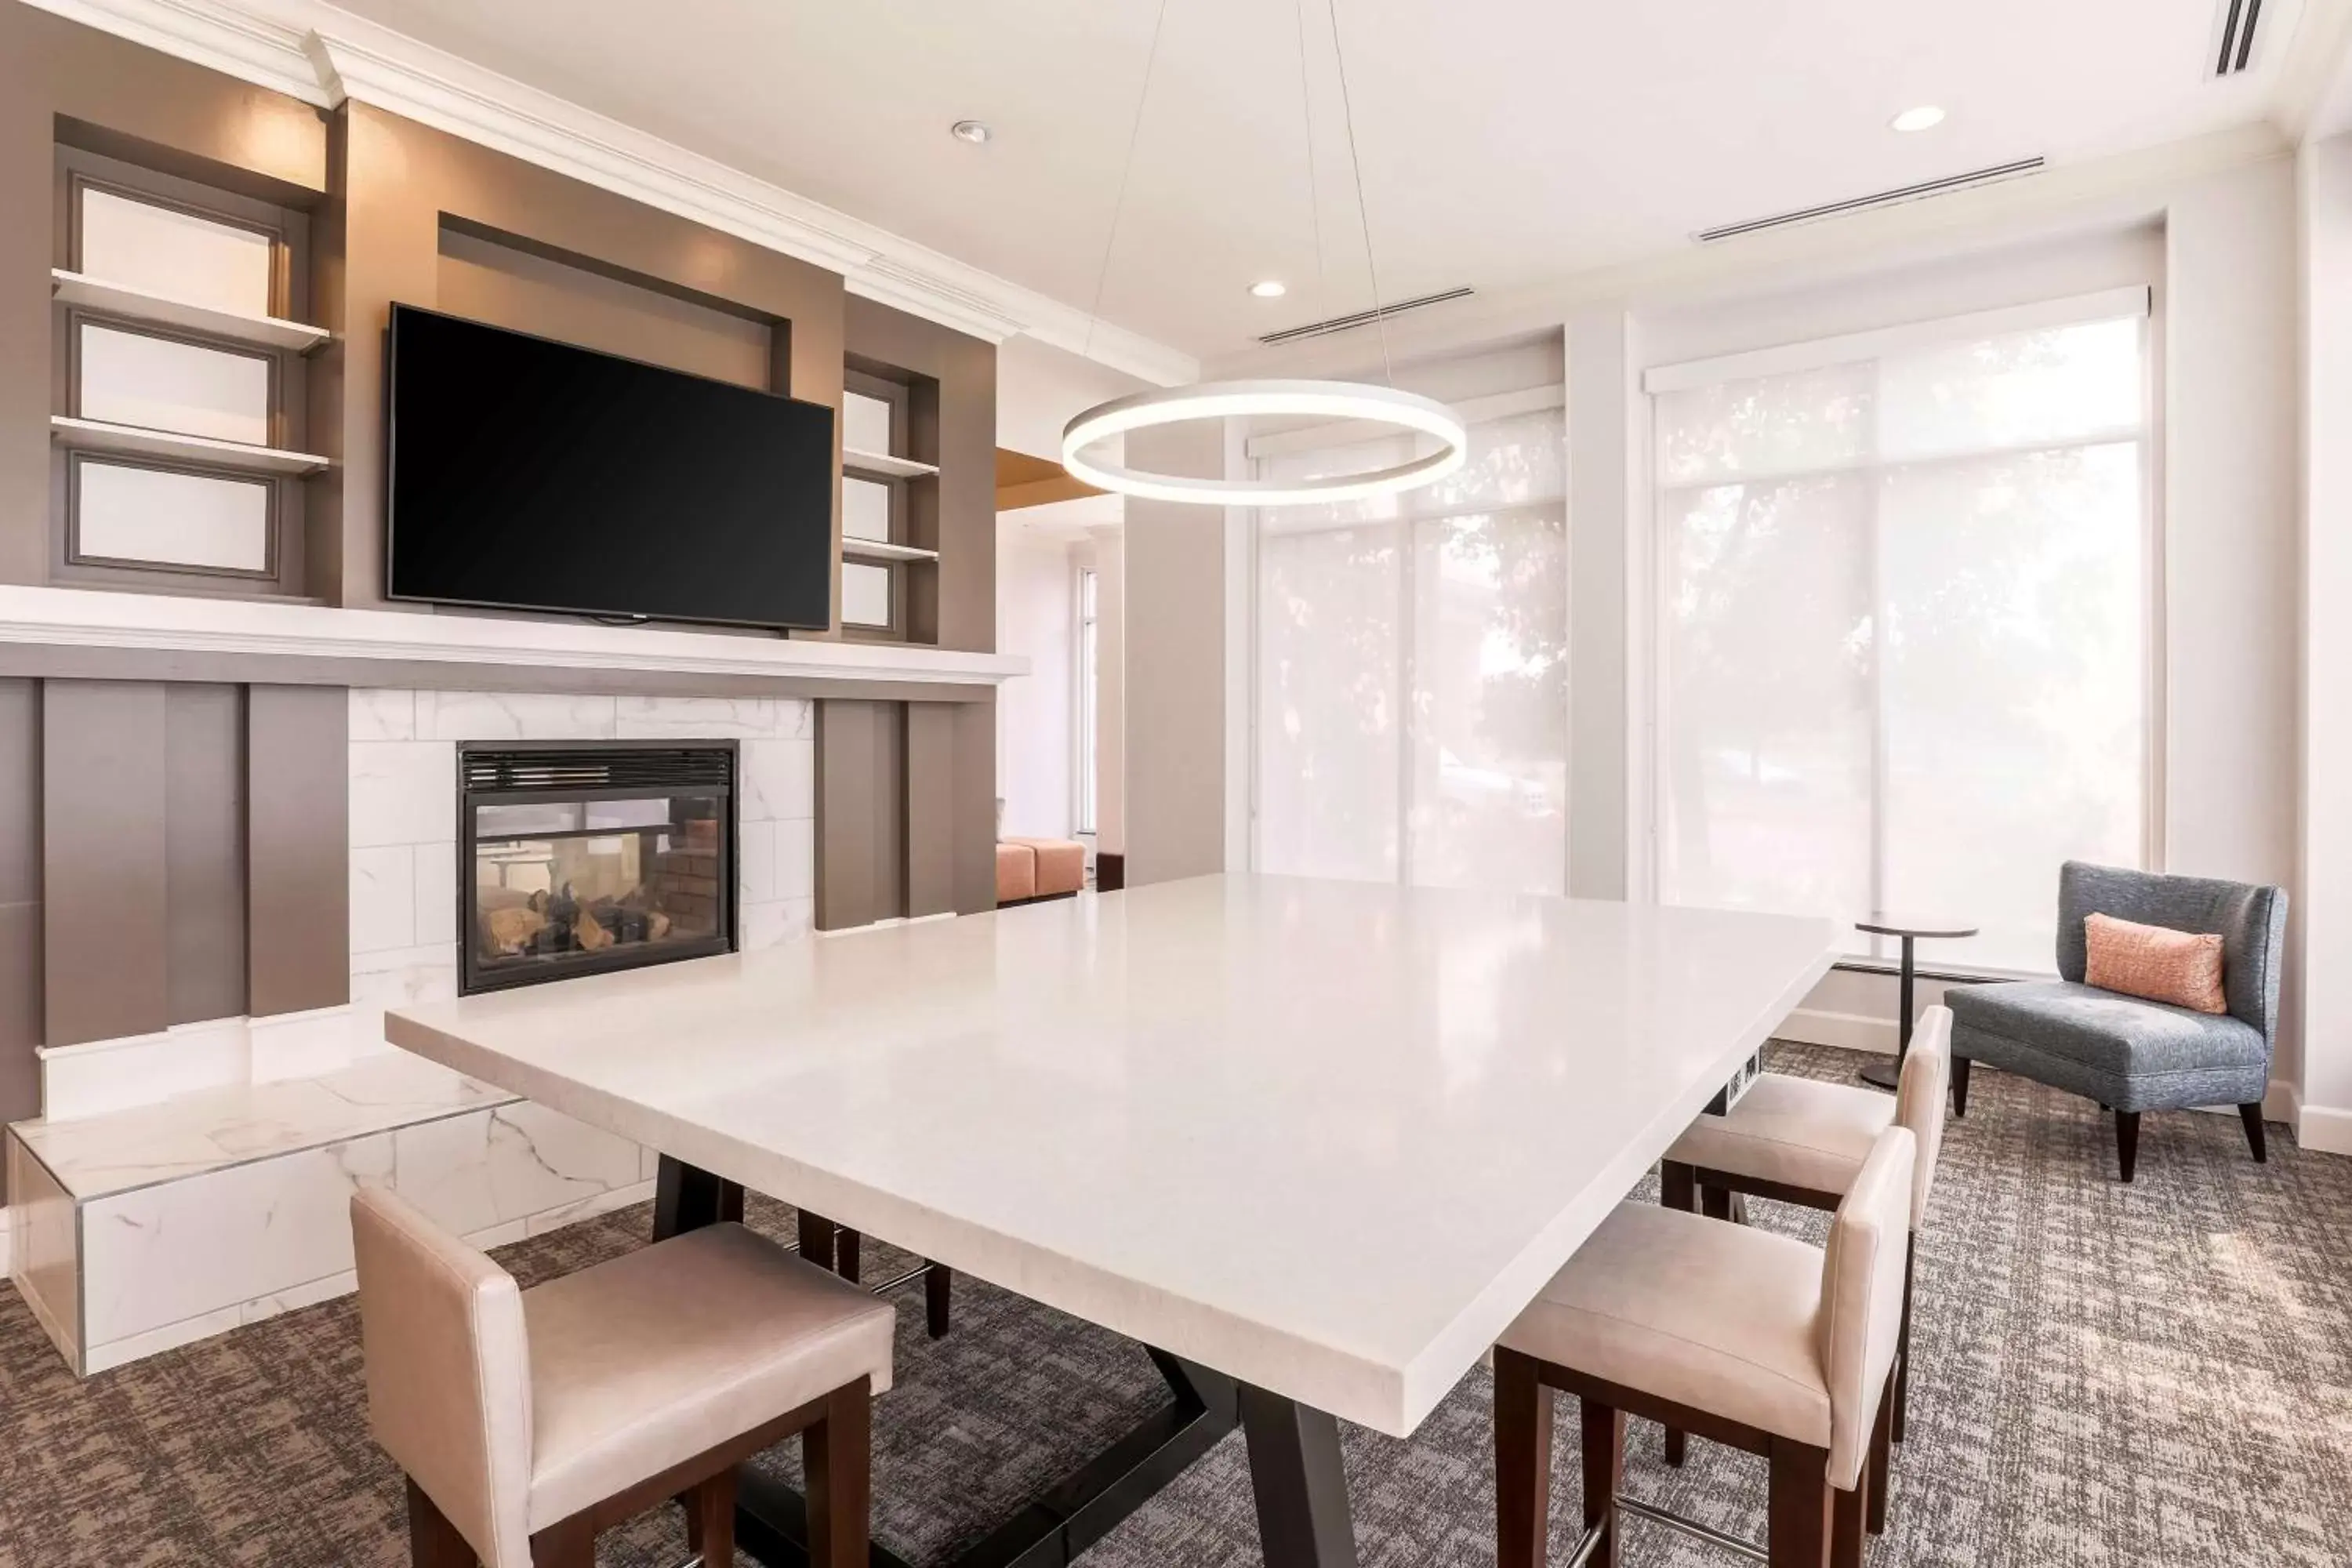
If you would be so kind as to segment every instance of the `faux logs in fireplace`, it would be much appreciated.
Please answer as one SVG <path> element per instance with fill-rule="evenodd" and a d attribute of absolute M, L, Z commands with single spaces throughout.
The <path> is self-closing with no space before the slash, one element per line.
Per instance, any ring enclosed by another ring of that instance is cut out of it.
<path fill-rule="evenodd" d="M 737 748 L 721 741 L 686 746 L 665 741 L 460 746 L 461 989 L 467 994 L 735 950 Z"/>

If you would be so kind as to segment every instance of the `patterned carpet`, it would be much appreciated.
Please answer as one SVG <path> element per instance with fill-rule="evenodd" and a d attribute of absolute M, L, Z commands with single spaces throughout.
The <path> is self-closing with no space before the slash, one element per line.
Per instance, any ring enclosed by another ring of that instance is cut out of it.
<path fill-rule="evenodd" d="M 2088 1104 L 1979 1070 L 1969 1119 L 1952 1125 L 1936 1209 L 1923 1242 L 1911 1438 L 1898 1452 L 1890 1527 L 1870 1562 L 1909 1568 L 2206 1568 L 2216 1563 L 2341 1565 L 2352 1560 L 2352 1160 L 2302 1153 L 2275 1128 L 2267 1168 L 2249 1163 L 2236 1118 L 2182 1113 L 2149 1119 L 2136 1186 L 2116 1184 L 2108 1124 Z M 366 1436 L 353 1304 L 331 1302 L 79 1384 L 67 1373 L 14 1292 L 0 1289 L 0 1563 L 32 1568 L 148 1565 L 386 1568 L 406 1563 L 398 1479 Z M 922 1335 L 918 1290 L 902 1298 L 898 1387 L 877 1408 L 877 1534 L 915 1562 L 936 1561 L 1140 1415 L 1160 1397 L 1150 1363 L 1114 1337 L 986 1288 L 959 1280 L 957 1331 L 937 1346 Z M 1347 1455 L 1364 1568 L 1492 1563 L 1487 1381 L 1475 1372 L 1409 1443 L 1349 1431 Z M 1259 1562 L 1243 1442 L 1233 1436 L 1084 1558 L 1087 1568 L 1234 1568 Z M 1700 1443 L 1682 1473 L 1660 1465 L 1655 1428 L 1636 1429 L 1628 1489 L 1753 1539 L 1762 1527 L 1761 1462 Z M 529 1284 L 636 1246 L 648 1220 L 641 1209 L 516 1246 L 500 1256 Z M 674 1510 L 604 1537 L 605 1568 L 670 1568 L 685 1556 Z M 1637 1521 L 1624 1560 L 1643 1568 L 1731 1561 Z M 1776 1047 L 1777 1069 L 1843 1079 L 1855 1058 L 1816 1047 Z M 1818 1237 L 1822 1218 L 1759 1204 L 1758 1221 Z M 1573 1437 L 1559 1447 L 1562 1500 L 1577 1497 Z M 1556 1511 L 1555 1552 L 1570 1545 L 1570 1501 Z M 785 1212 L 766 1204 L 753 1222 L 781 1230 Z M 870 1248 L 874 1279 L 898 1260 Z"/>

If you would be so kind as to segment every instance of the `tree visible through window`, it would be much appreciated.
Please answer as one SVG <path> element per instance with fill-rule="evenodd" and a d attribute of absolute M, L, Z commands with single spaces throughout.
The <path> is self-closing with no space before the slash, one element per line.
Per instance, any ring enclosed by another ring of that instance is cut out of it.
<path fill-rule="evenodd" d="M 2051 968 L 2057 868 L 2068 857 L 2137 867 L 2147 859 L 2149 662 L 2145 317 L 1911 343 L 1856 360 L 1656 392 L 1654 413 L 1658 574 L 1655 824 L 1659 896 L 1666 901 L 1854 916 L 1874 907 L 1969 920 L 1984 932 L 1971 942 L 1938 945 L 1937 960 L 2027 971 Z"/>

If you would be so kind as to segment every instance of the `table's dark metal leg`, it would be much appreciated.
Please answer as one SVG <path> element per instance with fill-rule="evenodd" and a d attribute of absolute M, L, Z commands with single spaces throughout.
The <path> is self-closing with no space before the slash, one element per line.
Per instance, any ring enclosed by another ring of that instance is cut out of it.
<path fill-rule="evenodd" d="M 1901 1065 L 1906 1055 L 1914 1026 L 1915 939 L 1907 935 L 1900 937 L 1901 952 L 1898 983 L 1898 1053 L 1893 1065 L 1874 1061 L 1861 1069 L 1859 1076 L 1864 1082 L 1886 1089 L 1895 1089 L 1899 1084 Z"/>
<path fill-rule="evenodd" d="M 712 1224 L 742 1220 L 745 1196 L 741 1186 L 665 1155 L 659 1157 L 652 1239 L 658 1241 Z"/>
<path fill-rule="evenodd" d="M 1234 1428 L 1240 1420 L 1237 1386 L 1224 1375 L 1144 1346 L 1170 1388 L 1171 1402 L 952 1560 L 949 1568 L 1064 1568 Z M 767 1568 L 806 1568 L 806 1504 L 799 1492 L 748 1464 L 738 1470 L 737 1547 Z M 657 1178 L 654 1237 L 658 1240 L 728 1218 L 741 1218 L 742 1188 L 664 1155 Z M 871 1568 L 909 1568 L 905 1561 L 877 1542 L 870 1547 Z M 1298 1558 L 1299 1563 L 1353 1565 L 1352 1552 L 1347 1558 Z M 1344 1524 L 1345 1490 L 1339 1500 Z M 1331 1463 L 1338 1465 L 1334 1433 Z"/>
<path fill-rule="evenodd" d="M 1239 1393 L 1265 1561 L 1269 1568 L 1355 1568 L 1357 1558 L 1347 1486 L 1336 1420 L 1328 1415 L 1244 1384 Z"/>

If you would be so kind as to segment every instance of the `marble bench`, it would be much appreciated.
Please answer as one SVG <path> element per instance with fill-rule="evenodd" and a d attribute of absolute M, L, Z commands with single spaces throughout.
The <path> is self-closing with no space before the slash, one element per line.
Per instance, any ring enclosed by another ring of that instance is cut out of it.
<path fill-rule="evenodd" d="M 478 1247 L 496 1247 L 649 1197 L 656 1157 L 636 1145 L 405 1053 L 388 1050 L 318 1077 L 203 1090 L 130 1110 L 71 1120 L 23 1121 L 6 1129 L 12 1279 L 68 1363 L 85 1376 L 354 1289 L 348 1200 L 356 1185 L 389 1187 Z"/>

